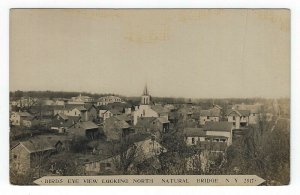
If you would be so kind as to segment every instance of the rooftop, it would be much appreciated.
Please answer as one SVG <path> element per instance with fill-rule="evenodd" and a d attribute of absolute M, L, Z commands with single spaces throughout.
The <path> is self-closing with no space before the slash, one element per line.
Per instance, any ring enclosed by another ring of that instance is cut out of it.
<path fill-rule="evenodd" d="M 208 122 L 204 125 L 203 130 L 206 131 L 226 131 L 230 132 L 233 127 L 233 124 L 229 122 L 225 121 L 221 121 L 219 122 Z"/>

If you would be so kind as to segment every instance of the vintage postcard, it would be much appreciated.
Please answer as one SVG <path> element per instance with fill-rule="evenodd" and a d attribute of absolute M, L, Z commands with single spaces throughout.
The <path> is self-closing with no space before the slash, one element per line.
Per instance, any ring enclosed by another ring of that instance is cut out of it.
<path fill-rule="evenodd" d="M 11 9 L 10 15 L 10 183 L 17 185 L 183 185 L 191 186 L 216 185 L 288 185 L 290 180 L 290 10 L 286 9 Z"/>

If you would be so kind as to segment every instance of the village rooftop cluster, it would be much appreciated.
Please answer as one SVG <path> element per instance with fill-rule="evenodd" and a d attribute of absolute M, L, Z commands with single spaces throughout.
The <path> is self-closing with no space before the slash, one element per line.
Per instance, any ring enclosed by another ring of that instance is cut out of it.
<path fill-rule="evenodd" d="M 267 105 L 257 102 L 249 104 L 228 102 L 222 106 L 215 104 L 213 99 L 207 105 L 195 104 L 190 100 L 184 103 L 157 102 L 151 96 L 146 85 L 139 101 L 134 103 L 113 95 L 101 97 L 97 99 L 80 94 L 69 99 L 63 98 L 56 98 L 50 99 L 31 97 L 22 97 L 10 100 L 10 124 L 11 128 L 10 137 L 11 150 L 10 155 L 11 176 L 22 178 L 25 183 L 45 175 L 83 175 L 136 174 L 182 174 L 182 169 L 186 175 L 196 170 L 204 174 L 209 173 L 209 169 L 216 163 L 217 159 L 222 159 L 228 147 L 232 145 L 235 140 L 243 136 L 250 127 L 257 126 L 262 119 L 267 122 L 274 121 L 276 116 L 280 115 L 280 112 L 288 112 L 288 109 L 280 108 L 276 99 Z M 182 150 L 187 149 L 179 155 L 177 150 Z M 179 173 L 177 166 L 182 165 Z M 173 168 L 167 164 L 174 164 Z"/>

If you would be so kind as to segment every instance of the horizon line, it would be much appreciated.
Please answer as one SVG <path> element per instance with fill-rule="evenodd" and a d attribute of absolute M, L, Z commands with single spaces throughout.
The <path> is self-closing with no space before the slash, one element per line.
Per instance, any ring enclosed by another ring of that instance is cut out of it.
<path fill-rule="evenodd" d="M 151 95 L 151 97 L 158 98 L 175 98 L 194 99 L 290 99 L 290 97 L 264 97 L 260 96 L 242 97 L 192 97 L 174 96 L 155 96 Z M 133 95 L 135 96 L 130 95 L 130 96 L 112 92 L 101 92 L 103 93 L 97 92 L 78 91 L 66 91 L 56 90 L 58 91 L 52 90 L 23 90 L 17 89 L 19 90 L 9 90 L 9 92 L 23 91 L 24 92 L 63 92 L 72 93 L 76 93 L 80 94 L 81 93 L 85 93 L 93 95 L 103 95 L 108 94 L 117 95 L 125 97 L 139 97 L 142 95 Z"/>

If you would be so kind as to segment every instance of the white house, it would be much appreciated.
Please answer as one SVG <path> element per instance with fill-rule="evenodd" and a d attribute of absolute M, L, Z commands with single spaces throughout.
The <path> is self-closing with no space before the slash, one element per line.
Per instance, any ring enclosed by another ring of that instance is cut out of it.
<path fill-rule="evenodd" d="M 25 125 L 26 127 L 27 125 L 26 126 L 27 122 L 26 121 L 30 120 L 34 117 L 32 115 L 27 112 L 13 112 L 11 115 L 10 120 L 12 125 L 14 125 L 18 126 L 26 124 Z M 25 124 L 24 122 L 25 120 Z"/>
<path fill-rule="evenodd" d="M 185 127 L 184 132 L 185 141 L 188 147 L 189 146 L 196 145 L 201 142 L 204 142 L 206 137 L 206 132 L 201 128 L 186 128 Z"/>
<path fill-rule="evenodd" d="M 259 118 L 262 113 L 261 114 L 262 110 L 262 107 L 263 105 L 259 103 L 251 104 L 247 104 L 241 103 L 243 104 L 236 104 L 232 106 L 232 109 L 235 110 L 248 110 L 250 112 L 249 115 L 249 124 L 257 124 L 259 120 Z"/>
<path fill-rule="evenodd" d="M 81 117 L 82 122 L 83 121 L 87 121 L 89 120 L 88 116 L 88 112 L 86 108 L 80 105 L 76 106 L 77 105 L 73 106 L 73 105 L 69 107 L 67 107 L 62 109 L 54 110 L 54 115 L 60 114 L 61 113 L 67 116 L 72 116 Z"/>
<path fill-rule="evenodd" d="M 116 96 L 107 96 L 99 98 L 97 102 L 97 106 L 106 105 L 111 103 L 115 103 L 118 102 L 116 103 L 120 102 L 118 103 L 122 102 L 122 99 Z"/>
<path fill-rule="evenodd" d="M 204 125 L 207 122 L 212 121 L 216 122 L 220 121 L 221 114 L 221 110 L 215 107 L 207 110 L 201 110 L 200 113 L 200 117 L 199 122 L 200 120 L 200 125 Z"/>
<path fill-rule="evenodd" d="M 249 121 L 250 111 L 248 110 L 229 110 L 227 113 L 227 118 L 228 122 L 232 122 L 235 129 L 239 129 L 243 127 L 245 127 L 249 125 Z"/>
<path fill-rule="evenodd" d="M 232 131 L 234 128 L 232 123 L 230 122 L 223 121 L 219 122 L 208 122 L 204 125 L 203 130 L 204 131 L 206 132 L 206 141 L 219 142 L 225 142 L 227 145 L 228 146 L 232 144 Z"/>

